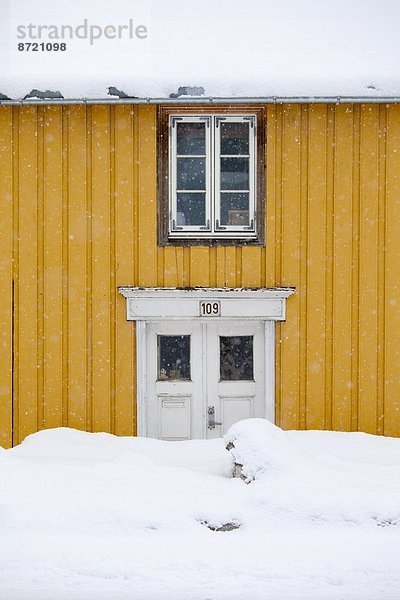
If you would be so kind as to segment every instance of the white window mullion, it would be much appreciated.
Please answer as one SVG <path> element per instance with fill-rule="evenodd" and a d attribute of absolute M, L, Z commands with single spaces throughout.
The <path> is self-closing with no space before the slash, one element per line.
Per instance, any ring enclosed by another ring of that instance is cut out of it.
<path fill-rule="evenodd" d="M 249 219 L 250 227 L 253 223 L 253 230 L 257 229 L 256 228 L 256 216 L 255 212 L 256 194 L 256 154 L 257 132 L 256 120 L 254 117 L 250 123 L 249 128 L 249 153 L 250 157 L 249 170 L 250 193 L 249 202 Z"/>
<path fill-rule="evenodd" d="M 211 181 L 210 196 L 211 218 L 211 228 L 213 233 L 215 233 L 216 198 L 217 196 L 217 184 L 216 161 L 216 145 L 215 122 L 215 116 L 211 116 L 211 136 L 212 140 L 210 148 L 211 149 L 210 158 L 210 173 Z"/>
<path fill-rule="evenodd" d="M 177 209 L 176 179 L 177 165 L 177 133 L 176 120 L 172 117 L 169 124 L 169 143 L 170 149 L 169 172 L 169 230 L 173 232 L 173 225 L 176 221 Z"/>
<path fill-rule="evenodd" d="M 219 124 L 222 117 L 214 117 L 214 132 L 215 137 L 214 166 L 215 185 L 214 188 L 214 220 L 213 224 L 215 233 L 222 230 L 219 228 L 220 220 L 220 129 Z"/>
<path fill-rule="evenodd" d="M 208 226 L 208 231 L 211 232 L 212 230 L 212 169 L 213 164 L 212 159 L 212 117 L 208 115 L 206 123 L 206 226 Z"/>
<path fill-rule="evenodd" d="M 170 236 L 177 237 L 184 233 L 186 235 L 191 233 L 198 234 L 210 233 L 211 229 L 210 201 L 210 181 L 211 171 L 210 162 L 211 128 L 210 124 L 211 116 L 195 115 L 186 116 L 170 115 L 169 126 L 169 226 Z M 181 155 L 178 152 L 178 125 L 187 123 L 200 123 L 204 124 L 204 154 L 195 154 L 185 153 Z M 194 189 L 190 187 L 184 190 L 178 186 L 177 174 L 178 170 L 178 161 L 182 159 L 194 160 L 204 158 L 205 183 L 204 188 Z M 201 194 L 205 197 L 205 209 L 204 222 L 200 225 L 196 225 L 179 222 L 178 199 L 178 194 L 186 194 L 190 195 Z"/>
<path fill-rule="evenodd" d="M 255 118 L 253 115 L 249 116 L 233 116 L 227 115 L 225 116 L 215 117 L 215 131 L 216 141 L 215 145 L 216 149 L 215 154 L 215 203 L 216 215 L 215 219 L 216 231 L 222 234 L 228 234 L 231 232 L 238 234 L 247 234 L 251 235 L 255 230 L 255 193 L 256 189 L 255 184 L 256 169 Z M 221 189 L 221 164 L 223 157 L 228 161 L 242 158 L 248 160 L 248 186 L 244 189 Z M 221 131 L 225 123 L 242 123 L 247 125 L 248 138 L 248 152 L 245 154 L 236 153 L 228 154 L 221 153 Z M 248 225 L 242 225 L 238 224 L 236 225 L 227 223 L 222 217 L 222 211 L 221 196 L 223 193 L 228 194 L 246 194 L 248 197 Z"/>

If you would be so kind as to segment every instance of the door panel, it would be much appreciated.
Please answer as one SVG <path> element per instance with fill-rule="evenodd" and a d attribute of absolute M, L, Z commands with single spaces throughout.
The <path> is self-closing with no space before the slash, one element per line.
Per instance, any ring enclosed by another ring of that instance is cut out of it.
<path fill-rule="evenodd" d="M 207 362 L 208 366 L 207 389 L 208 406 L 213 405 L 215 409 L 215 422 L 221 424 L 212 429 L 207 428 L 207 438 L 214 438 L 220 437 L 226 433 L 230 426 L 241 419 L 253 417 L 265 417 L 264 374 L 264 326 L 262 322 L 245 321 L 241 323 L 236 321 L 215 321 L 207 324 Z"/>
<path fill-rule="evenodd" d="M 161 439 L 170 440 L 181 440 L 190 439 L 191 435 L 191 421 L 190 417 L 191 407 L 191 396 L 168 396 L 158 395 L 158 406 L 160 407 Z"/>
<path fill-rule="evenodd" d="M 220 396 L 221 410 L 221 420 L 223 424 L 222 429 L 222 434 L 225 435 L 229 428 L 235 423 L 241 420 L 253 417 L 254 415 L 254 397 L 226 397 Z"/>
<path fill-rule="evenodd" d="M 203 399 L 201 391 L 202 383 L 202 362 L 201 335 L 201 326 L 199 322 L 183 321 L 173 321 L 166 323 L 152 323 L 147 325 L 147 368 L 146 419 L 147 427 L 146 436 L 155 438 L 173 440 L 182 440 L 203 437 Z"/>

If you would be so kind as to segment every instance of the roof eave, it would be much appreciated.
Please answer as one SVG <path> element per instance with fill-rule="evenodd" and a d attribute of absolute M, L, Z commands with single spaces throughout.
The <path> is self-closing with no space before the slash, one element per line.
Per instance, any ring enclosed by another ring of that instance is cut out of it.
<path fill-rule="evenodd" d="M 41 105 L 45 104 L 58 105 L 97 104 L 181 104 L 189 105 L 206 104 L 289 104 L 296 103 L 351 104 L 378 103 L 382 104 L 391 103 L 400 103 L 400 96 L 339 96 L 277 96 L 243 97 L 210 97 L 202 96 L 197 97 L 185 96 L 176 98 L 152 97 L 142 97 L 112 98 L 108 97 L 102 98 L 45 98 L 5 99 L 0 100 L 0 106 Z"/>

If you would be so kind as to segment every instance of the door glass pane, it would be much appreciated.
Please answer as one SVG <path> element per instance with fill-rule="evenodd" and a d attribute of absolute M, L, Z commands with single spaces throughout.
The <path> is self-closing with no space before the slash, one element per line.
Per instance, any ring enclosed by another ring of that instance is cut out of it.
<path fill-rule="evenodd" d="M 205 193 L 189 193 L 177 192 L 177 226 L 204 226 L 206 218 L 205 201 Z"/>
<path fill-rule="evenodd" d="M 205 123 L 177 123 L 177 155 L 205 155 Z"/>
<path fill-rule="evenodd" d="M 253 336 L 220 336 L 220 381 L 254 380 L 253 363 Z"/>
<path fill-rule="evenodd" d="M 205 190 L 205 158 L 177 158 L 177 190 Z"/>
<path fill-rule="evenodd" d="M 158 335 L 158 381 L 177 380 L 190 380 L 190 335 L 168 336 L 162 335 Z"/>
<path fill-rule="evenodd" d="M 249 127 L 248 123 L 244 123 L 220 122 L 221 132 L 221 155 L 235 155 L 240 154 L 249 155 Z"/>
<path fill-rule="evenodd" d="M 221 190 L 231 190 L 242 191 L 249 190 L 249 158 L 221 158 Z"/>
<path fill-rule="evenodd" d="M 249 226 L 249 193 L 221 193 L 221 225 L 245 226 Z"/>

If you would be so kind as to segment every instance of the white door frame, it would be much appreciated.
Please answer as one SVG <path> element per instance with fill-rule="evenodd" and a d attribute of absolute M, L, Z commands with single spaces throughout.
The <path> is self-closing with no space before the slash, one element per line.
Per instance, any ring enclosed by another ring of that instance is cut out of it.
<path fill-rule="evenodd" d="M 147 432 L 146 397 L 147 377 L 146 368 L 147 346 L 147 323 L 153 321 L 194 319 L 205 321 L 212 319 L 231 320 L 237 319 L 263 321 L 265 328 L 265 376 L 266 418 L 274 422 L 275 416 L 275 321 L 284 321 L 286 317 L 286 299 L 295 292 L 295 288 L 266 288 L 254 290 L 239 288 L 194 288 L 190 289 L 121 287 L 117 290 L 126 298 L 127 320 L 136 320 L 137 380 L 137 435 L 145 438 Z M 200 302 L 218 302 L 218 316 L 201 316 Z"/>

